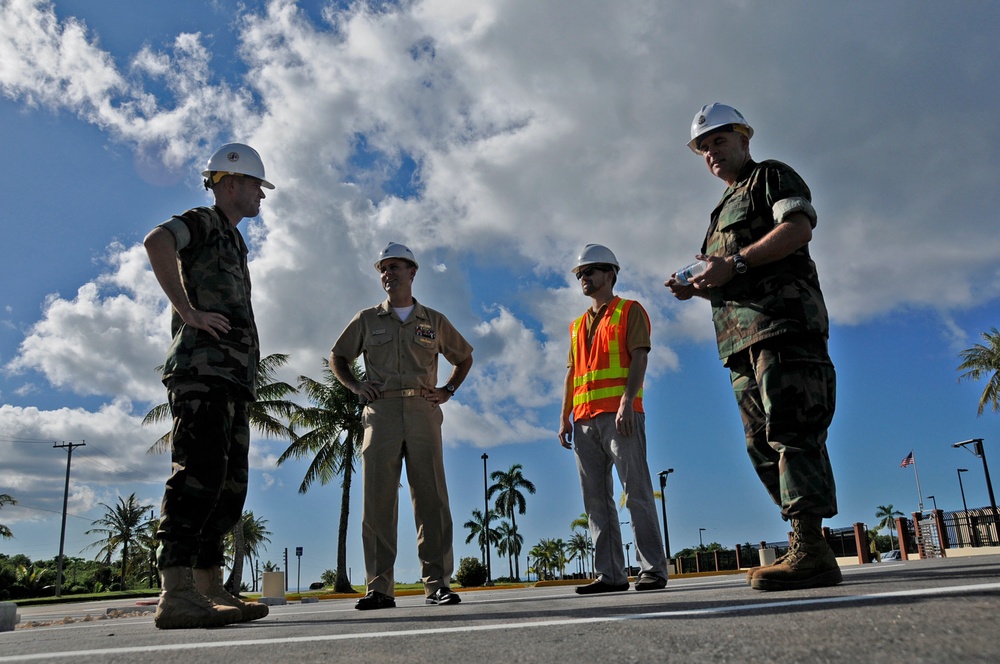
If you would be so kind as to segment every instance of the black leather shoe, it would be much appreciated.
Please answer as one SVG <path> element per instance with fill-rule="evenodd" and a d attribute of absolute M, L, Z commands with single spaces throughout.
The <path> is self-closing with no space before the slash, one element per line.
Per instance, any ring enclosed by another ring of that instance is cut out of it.
<path fill-rule="evenodd" d="M 460 596 L 449 588 L 445 587 L 440 588 L 425 599 L 425 604 L 442 605 L 457 604 L 461 602 Z"/>
<path fill-rule="evenodd" d="M 393 597 L 374 591 L 369 591 L 365 597 L 358 600 L 355 605 L 355 609 L 360 610 L 371 610 L 389 608 L 395 608 L 396 605 Z"/>
<path fill-rule="evenodd" d="M 613 585 L 606 583 L 602 580 L 598 580 L 586 585 L 577 587 L 574 591 L 578 594 L 585 595 L 602 593 L 627 591 L 629 588 L 629 582 L 619 585 Z"/>
<path fill-rule="evenodd" d="M 664 588 L 667 584 L 667 579 L 650 574 L 647 575 L 641 575 L 635 584 L 635 590 L 639 591 L 658 590 Z"/>

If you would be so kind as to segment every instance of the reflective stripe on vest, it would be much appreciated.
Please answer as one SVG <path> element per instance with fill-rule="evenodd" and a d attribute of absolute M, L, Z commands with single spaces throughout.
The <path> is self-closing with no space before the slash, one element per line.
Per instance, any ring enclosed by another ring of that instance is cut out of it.
<path fill-rule="evenodd" d="M 586 419 L 602 412 L 617 412 L 621 397 L 625 392 L 630 362 L 630 355 L 623 351 L 627 334 L 627 325 L 621 325 L 622 319 L 626 320 L 633 301 L 616 298 L 600 318 L 593 323 L 597 326 L 593 335 L 595 346 L 606 336 L 607 350 L 603 355 L 594 347 L 587 352 L 586 341 L 585 314 L 573 322 L 570 329 L 573 361 L 573 409 L 574 419 Z M 642 412 L 642 387 L 633 402 L 635 411 Z M 596 351 L 598 361 L 605 360 L 600 367 L 590 368 L 587 363 Z M 614 335 L 606 335 L 607 327 L 613 327 Z M 590 356 L 580 358 L 581 352 Z"/>

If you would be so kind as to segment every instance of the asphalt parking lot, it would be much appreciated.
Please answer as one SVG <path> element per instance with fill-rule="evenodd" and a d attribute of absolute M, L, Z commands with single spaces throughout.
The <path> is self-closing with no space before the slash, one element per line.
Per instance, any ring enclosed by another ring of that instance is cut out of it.
<path fill-rule="evenodd" d="M 207 630 L 156 630 L 150 614 L 94 621 L 113 607 L 108 602 L 20 608 L 21 624 L 18 630 L 0 633 L 0 662 L 342 662 L 644 662 L 657 661 L 680 662 L 995 662 L 999 659 L 996 636 L 1000 609 L 1000 555 L 845 566 L 843 584 L 832 588 L 776 593 L 753 591 L 740 575 L 672 579 L 665 590 L 578 597 L 570 586 L 462 592 L 461 605 L 429 607 L 420 596 L 399 597 L 396 608 L 362 613 L 353 609 L 352 598 L 271 607 L 271 614 L 261 621 Z"/>

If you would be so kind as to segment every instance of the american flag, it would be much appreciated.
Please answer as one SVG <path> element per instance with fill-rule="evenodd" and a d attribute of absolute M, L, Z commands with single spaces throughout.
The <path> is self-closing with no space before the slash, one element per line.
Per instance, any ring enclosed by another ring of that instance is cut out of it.
<path fill-rule="evenodd" d="M 913 454 L 912 450 L 902 461 L 900 464 L 900 468 L 904 468 L 910 465 L 914 464 Z"/>

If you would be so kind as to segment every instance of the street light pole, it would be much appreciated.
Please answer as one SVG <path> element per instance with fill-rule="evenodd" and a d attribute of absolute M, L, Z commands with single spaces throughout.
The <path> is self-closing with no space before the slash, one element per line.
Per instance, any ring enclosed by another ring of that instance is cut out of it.
<path fill-rule="evenodd" d="M 658 474 L 660 482 L 661 502 L 662 511 L 663 531 L 664 545 L 667 563 L 668 567 L 670 563 L 670 553 L 669 540 L 665 499 L 665 488 L 667 480 L 667 476 L 675 470 L 672 467 L 664 471 L 660 471 Z"/>
<path fill-rule="evenodd" d="M 962 478 L 962 473 L 968 472 L 968 469 L 962 468 L 958 468 L 957 471 L 958 479 L 960 486 L 960 491 L 963 505 L 963 509 L 970 532 L 973 547 L 978 546 L 978 539 L 967 507 Z"/>
<path fill-rule="evenodd" d="M 487 577 L 486 586 L 493 586 L 491 572 L 489 531 L 490 517 L 488 492 L 487 467 L 487 462 L 488 456 L 485 452 L 482 457 L 484 464 L 484 524 L 485 560 L 487 572 Z"/>
<path fill-rule="evenodd" d="M 628 553 L 627 548 L 627 544 L 624 543 L 624 537 L 622 538 L 623 546 L 622 551 L 625 557 L 625 566 L 628 567 L 629 563 Z M 619 521 L 619 527 L 626 525 L 631 525 L 629 520 L 624 522 Z"/>
<path fill-rule="evenodd" d="M 700 544 L 699 548 L 703 550 L 704 548 L 702 536 L 702 533 L 707 529 L 705 528 L 699 528 L 699 544 Z"/>
<path fill-rule="evenodd" d="M 972 444 L 973 448 L 972 453 L 982 460 L 989 498 L 992 510 L 994 527 L 997 525 L 998 517 L 997 507 L 985 454 L 982 437 L 953 444 L 952 447 L 956 448 Z"/>

